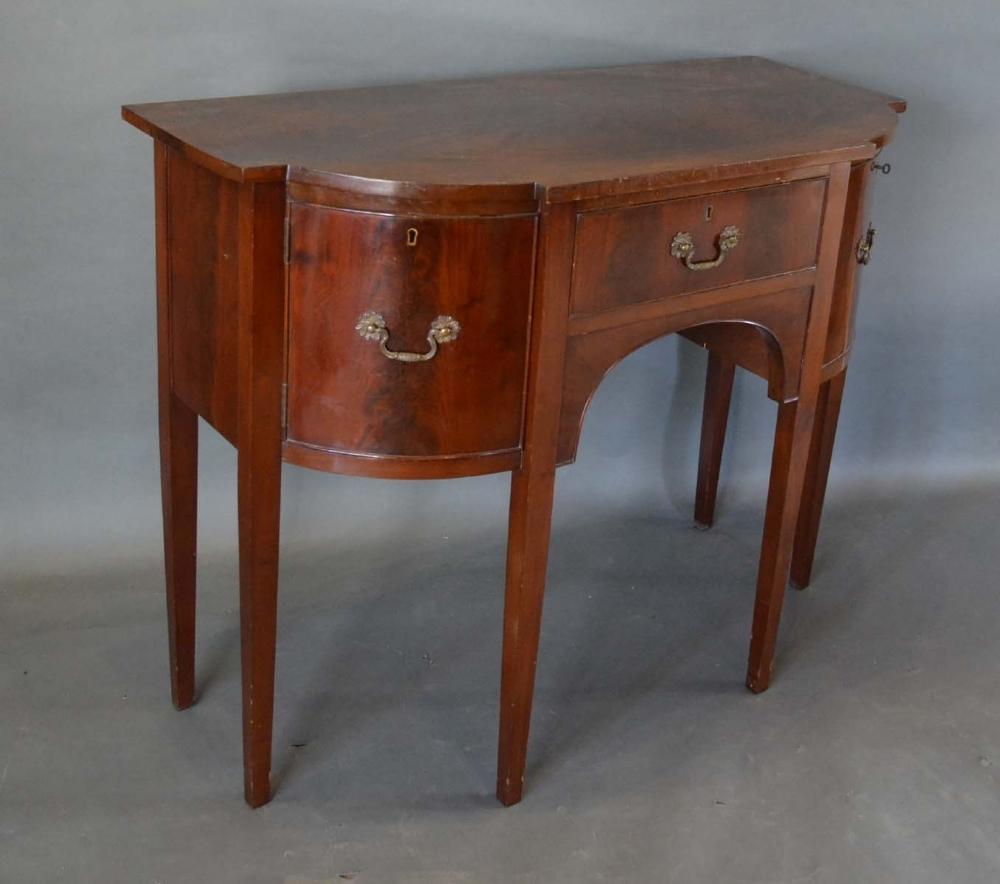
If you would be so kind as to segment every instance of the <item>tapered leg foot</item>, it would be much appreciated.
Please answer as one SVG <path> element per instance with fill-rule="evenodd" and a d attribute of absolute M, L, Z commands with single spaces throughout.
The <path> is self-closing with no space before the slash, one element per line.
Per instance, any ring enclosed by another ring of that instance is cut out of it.
<path fill-rule="evenodd" d="M 259 768 L 245 768 L 244 794 L 246 803 L 252 808 L 258 808 L 268 803 L 271 799 L 270 782 L 270 762 Z"/>
<path fill-rule="evenodd" d="M 511 806 L 520 802 L 523 796 L 523 772 L 520 779 L 516 782 L 507 781 L 503 782 L 498 781 L 496 794 L 499 801 L 505 806 Z"/>
<path fill-rule="evenodd" d="M 243 792 L 250 807 L 260 807 L 271 799 L 271 733 L 274 710 L 274 661 L 277 620 L 277 512 L 257 512 L 244 517 L 241 499 L 240 578 L 240 622 L 243 674 Z M 243 521 L 254 522 L 254 526 L 245 528 L 247 534 L 257 528 L 258 535 L 252 539 L 243 537 Z M 260 535 L 273 533 L 273 541 Z M 270 529 L 263 522 L 274 522 Z"/>
<path fill-rule="evenodd" d="M 160 429 L 161 475 L 169 655 L 172 702 L 177 709 L 185 709 L 193 704 L 195 687 L 194 674 L 196 592 L 196 538 L 198 427 L 196 414 L 185 406 L 170 390 L 164 390 L 160 398 Z"/>
<path fill-rule="evenodd" d="M 810 442 L 812 415 L 796 402 L 779 405 L 759 570 L 746 685 L 752 692 L 759 693 L 767 689 L 771 679 L 775 646 L 784 596 L 787 584 L 799 503 Z"/>
<path fill-rule="evenodd" d="M 554 467 L 533 474 L 517 470 L 512 477 L 504 615 L 497 786 L 497 798 L 506 806 L 518 803 L 522 795 L 535 672 L 538 650 L 554 488 Z"/>
<path fill-rule="evenodd" d="M 694 517 L 699 526 L 707 528 L 713 524 L 719 477 L 735 372 L 735 363 L 710 351 L 706 378 Z"/>
<path fill-rule="evenodd" d="M 846 371 L 842 371 L 820 387 L 802 498 L 795 538 L 790 573 L 790 582 L 796 589 L 805 589 L 810 583 L 813 564 L 836 432 L 846 376 Z"/>

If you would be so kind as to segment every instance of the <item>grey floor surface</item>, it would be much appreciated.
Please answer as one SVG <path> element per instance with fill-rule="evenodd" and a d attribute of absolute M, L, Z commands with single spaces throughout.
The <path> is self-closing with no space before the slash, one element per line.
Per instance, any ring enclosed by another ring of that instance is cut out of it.
<path fill-rule="evenodd" d="M 283 559 L 275 744 L 275 799 L 256 813 L 242 803 L 239 742 L 239 668 L 234 565 L 230 558 L 202 562 L 197 705 L 179 714 L 168 704 L 160 561 L 6 583 L 0 595 L 0 882 L 402 882 L 691 882 L 971 884 L 1000 882 L 1000 488 L 834 501 L 827 513 L 813 588 L 788 595 L 773 688 L 757 698 L 742 687 L 760 522 L 757 509 L 724 512 L 715 531 L 698 533 L 680 514 L 592 513 L 558 529 L 554 539 L 525 800 L 507 810 L 493 800 L 503 538 L 495 535 L 402 545 L 294 550 Z"/>

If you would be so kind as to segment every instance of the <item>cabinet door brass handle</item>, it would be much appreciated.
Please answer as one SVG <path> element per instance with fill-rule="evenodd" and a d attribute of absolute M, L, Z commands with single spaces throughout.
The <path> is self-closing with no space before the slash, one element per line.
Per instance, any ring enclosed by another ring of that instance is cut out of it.
<path fill-rule="evenodd" d="M 713 259 L 698 261 L 693 260 L 695 248 L 693 237 L 689 232 L 678 232 L 672 240 L 669 253 L 682 261 L 689 270 L 702 271 L 712 269 L 722 264 L 729 252 L 736 248 L 741 238 L 741 233 L 738 227 L 734 225 L 728 225 L 722 229 L 718 237 L 718 255 Z"/>
<path fill-rule="evenodd" d="M 437 353 L 439 344 L 444 344 L 455 340 L 461 329 L 460 323 L 450 316 L 442 315 L 434 319 L 430 326 L 427 336 L 429 349 L 423 353 L 390 350 L 388 347 L 389 333 L 385 319 L 381 314 L 374 311 L 366 311 L 358 320 L 355 329 L 363 339 L 377 341 L 381 352 L 386 358 L 406 363 L 423 362 L 433 359 Z"/>

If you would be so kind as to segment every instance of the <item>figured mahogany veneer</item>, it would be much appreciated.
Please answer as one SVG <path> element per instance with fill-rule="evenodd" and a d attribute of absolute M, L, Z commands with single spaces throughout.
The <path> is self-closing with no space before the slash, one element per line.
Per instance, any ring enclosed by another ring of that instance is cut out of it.
<path fill-rule="evenodd" d="M 290 205 L 291 242 L 289 294 L 286 448 L 301 446 L 361 457 L 422 458 L 432 474 L 438 459 L 481 456 L 485 472 L 499 456 L 520 450 L 536 216 L 458 217 L 405 216 L 334 209 L 295 202 Z M 375 342 L 361 338 L 354 325 L 367 310 L 377 311 L 387 321 L 390 349 L 419 353 L 428 350 L 427 331 L 438 315 L 452 316 L 461 326 L 456 341 L 441 345 L 438 356 L 426 362 L 408 363 L 386 359 Z"/>
<path fill-rule="evenodd" d="M 764 376 L 778 410 L 746 682 L 757 693 L 769 685 L 783 597 L 789 576 L 801 587 L 809 580 L 854 321 L 858 239 L 864 234 L 870 162 L 891 136 L 902 101 L 753 57 L 516 75 L 474 80 L 128 106 L 123 117 L 155 138 L 157 309 L 161 464 L 172 697 L 178 709 L 194 702 L 197 439 L 199 415 L 238 449 L 241 642 L 245 797 L 253 807 L 269 801 L 276 623 L 281 461 L 334 472 L 389 478 L 440 478 L 512 471 L 503 632 L 497 795 L 507 805 L 521 798 L 539 637 L 556 466 L 573 460 L 588 403 L 606 372 L 632 350 L 677 331 L 710 350 L 695 519 L 711 524 L 735 367 Z M 680 232 L 691 242 L 689 252 L 676 251 Z"/>
<path fill-rule="evenodd" d="M 571 307 L 573 313 L 586 313 L 815 267 L 821 216 L 826 190 L 826 179 L 818 178 L 792 183 L 716 193 L 625 208 L 605 209 L 584 213 L 579 217 L 575 250 L 575 268 Z M 717 236 L 729 224 L 738 229 L 740 241 L 719 266 L 706 271 L 691 271 L 671 253 L 670 244 L 677 232 L 691 233 L 696 249 L 695 260 L 710 260 L 718 253 Z"/>

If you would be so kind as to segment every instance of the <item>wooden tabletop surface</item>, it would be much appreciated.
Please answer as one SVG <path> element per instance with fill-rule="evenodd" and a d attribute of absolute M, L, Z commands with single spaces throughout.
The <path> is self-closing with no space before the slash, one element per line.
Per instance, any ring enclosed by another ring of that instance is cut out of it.
<path fill-rule="evenodd" d="M 695 169 L 751 169 L 783 159 L 832 153 L 861 157 L 890 138 L 903 101 L 760 58 L 737 57 L 510 75 L 487 78 L 124 106 L 123 117 L 138 128 L 177 147 L 220 174 L 239 180 L 339 176 L 432 186 L 511 185 L 563 189 L 604 182 L 664 182 Z"/>

